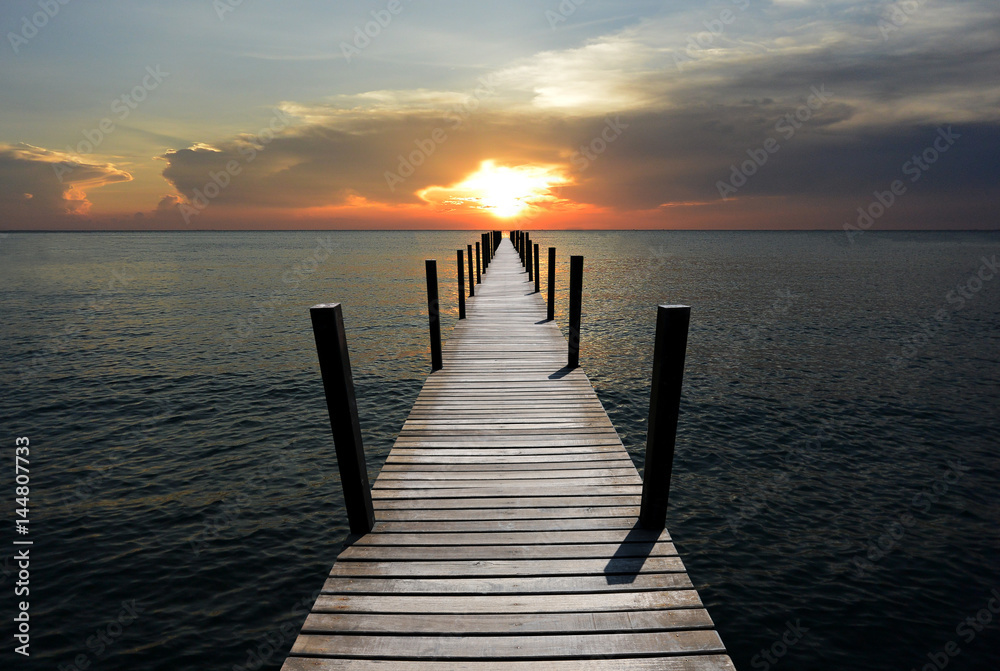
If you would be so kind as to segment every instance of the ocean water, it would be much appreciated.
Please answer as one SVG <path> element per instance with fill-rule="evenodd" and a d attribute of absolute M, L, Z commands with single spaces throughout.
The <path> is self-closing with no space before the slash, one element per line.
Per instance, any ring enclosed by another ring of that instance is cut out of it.
<path fill-rule="evenodd" d="M 10 233 L 0 240 L 0 506 L 1 667 L 30 669 L 278 669 L 348 530 L 307 310 L 318 302 L 342 301 L 370 472 L 374 478 L 429 369 L 422 259 L 438 258 L 445 339 L 456 320 L 455 249 L 478 240 L 478 232 Z M 1000 405 L 1000 271 L 989 270 L 1000 252 L 998 233 L 867 233 L 851 243 L 839 232 L 535 232 L 534 241 L 559 250 L 559 323 L 564 325 L 569 254 L 585 256 L 582 362 L 638 468 L 642 467 L 656 303 L 689 303 L 692 319 L 668 527 L 738 669 L 921 669 L 937 660 L 951 669 L 994 669 L 1000 662 L 1000 615 L 989 610 L 993 589 L 1000 596 L 1000 468 L 997 427 Z M 26 538 L 31 545 L 31 658 L 13 655 L 14 540 Z M 30 437 L 30 532 L 15 536 L 13 446 L 16 436 Z"/>

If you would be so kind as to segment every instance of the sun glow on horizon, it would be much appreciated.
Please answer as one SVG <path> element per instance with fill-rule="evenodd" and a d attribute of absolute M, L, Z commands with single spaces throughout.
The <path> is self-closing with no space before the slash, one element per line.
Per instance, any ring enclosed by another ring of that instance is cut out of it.
<path fill-rule="evenodd" d="M 557 166 L 525 165 L 510 167 L 497 165 L 494 160 L 484 160 L 476 171 L 460 182 L 449 187 L 432 186 L 422 190 L 417 194 L 426 201 L 459 208 L 469 208 L 488 212 L 499 218 L 510 218 L 522 213 L 529 208 L 544 203 L 558 200 L 551 192 L 552 188 L 570 183 Z"/>

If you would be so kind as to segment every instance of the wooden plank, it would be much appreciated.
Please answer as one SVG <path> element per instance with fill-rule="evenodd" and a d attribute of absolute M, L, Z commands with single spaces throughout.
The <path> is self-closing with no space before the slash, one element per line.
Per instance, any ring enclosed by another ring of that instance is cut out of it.
<path fill-rule="evenodd" d="M 636 591 L 651 591 L 663 589 L 688 589 L 693 587 L 686 573 L 641 573 L 633 575 L 620 574 L 593 576 L 538 576 L 471 578 L 408 578 L 336 577 L 327 579 L 322 589 L 323 594 L 437 594 L 460 595 L 505 594 L 560 595 L 582 592 L 586 593 Z"/>
<path fill-rule="evenodd" d="M 639 506 L 588 506 L 590 507 L 536 508 L 498 508 L 422 509 L 409 508 L 398 510 L 377 510 L 376 521 L 392 521 L 485 520 L 550 519 L 555 518 L 568 520 L 573 519 L 592 519 L 602 517 L 624 517 L 633 520 L 638 516 Z"/>
<path fill-rule="evenodd" d="M 597 496 L 590 492 L 580 496 L 549 496 L 513 497 L 502 496 L 492 497 L 483 497 L 477 489 L 463 497 L 445 498 L 439 497 L 437 491 L 428 492 L 426 496 L 404 500 L 386 499 L 372 501 L 376 511 L 404 509 L 408 510 L 425 509 L 492 509 L 591 506 L 618 506 L 639 505 L 640 499 L 639 494 L 628 496 Z"/>
<path fill-rule="evenodd" d="M 737 671 L 727 655 L 699 655 L 682 657 L 628 658 L 602 658 L 567 660 L 548 659 L 540 661 L 503 660 L 503 671 Z M 372 660 L 289 657 L 281 671 L 498 671 L 498 662 L 494 659 L 487 661 L 465 660 L 456 661 Z"/>
<path fill-rule="evenodd" d="M 545 481 L 532 481 L 536 484 L 521 486 L 504 486 L 496 483 L 492 486 L 457 488 L 395 489 L 378 488 L 372 490 L 373 504 L 376 499 L 404 499 L 425 498 L 431 496 L 439 498 L 457 498 L 497 496 L 517 496 L 526 497 L 555 495 L 573 497 L 602 495 L 615 496 L 641 496 L 641 485 L 572 486 L 568 485 L 540 484 Z"/>
<path fill-rule="evenodd" d="M 537 545 L 607 543 L 619 544 L 627 541 L 648 543 L 671 540 L 668 531 L 664 530 L 658 534 L 640 529 L 625 529 L 619 530 L 567 531 L 552 530 L 542 531 L 507 532 L 403 533 L 374 533 L 365 535 L 355 541 L 355 546 L 374 545 L 433 545 L 437 546 L 452 545 Z"/>
<path fill-rule="evenodd" d="M 705 609 L 676 609 L 672 610 L 642 610 L 596 613 L 530 613 L 517 615 L 501 614 L 470 614 L 458 619 L 452 615 L 428 614 L 408 614 L 404 615 L 356 613 L 344 614 L 309 614 L 301 631 L 308 633 L 329 634 L 338 633 L 374 634 L 407 631 L 416 634 L 440 634 L 444 635 L 469 634 L 576 634 L 711 628 L 714 624 Z"/>
<path fill-rule="evenodd" d="M 455 479 L 379 478 L 373 487 L 373 491 L 382 490 L 422 490 L 439 488 L 444 489 L 470 488 L 491 489 L 496 490 L 508 485 L 513 489 L 526 488 L 542 489 L 551 487 L 556 488 L 570 487 L 587 488 L 595 486 L 602 487 L 621 485 L 634 485 L 641 486 L 642 481 L 634 471 L 631 475 L 622 476 L 550 478 L 543 474 L 537 474 L 533 477 L 516 475 L 506 478 L 497 477 L 489 479 L 481 478 L 471 478 Z"/>
<path fill-rule="evenodd" d="M 614 575 L 644 572 L 651 573 L 680 572 L 685 569 L 679 557 L 647 557 L 615 558 L 614 563 L 604 559 L 533 559 L 476 561 L 470 560 L 429 561 L 346 561 L 342 559 L 334 564 L 330 575 L 336 577 L 411 577 L 415 576 L 432 577 L 450 577 L 487 576 L 502 577 L 558 575 Z"/>
<path fill-rule="evenodd" d="M 550 531 L 619 530 L 631 530 L 635 525 L 635 519 L 631 517 L 614 517 L 582 518 L 553 517 L 541 519 L 460 520 L 428 520 L 424 519 L 412 520 L 378 522 L 373 531 L 380 533 L 420 533 L 425 534 L 445 532 L 457 533 L 466 532 L 495 532 Z"/>
<path fill-rule="evenodd" d="M 672 542 L 661 542 L 651 546 L 646 543 L 599 544 L 530 545 L 526 546 L 506 545 L 452 546 L 404 546 L 382 545 L 352 546 L 345 549 L 339 556 L 340 560 L 379 561 L 410 560 L 414 561 L 457 560 L 469 559 L 482 561 L 516 559 L 565 559 L 598 558 L 608 560 L 615 558 L 669 556 L 677 554 Z"/>
<path fill-rule="evenodd" d="M 588 593 L 570 594 L 507 594 L 450 596 L 446 595 L 381 595 L 319 594 L 312 612 L 455 613 L 508 613 L 598 612 L 686 608 L 697 608 L 703 605 L 695 590 L 662 590 L 654 591 L 611 592 L 596 595 Z"/>
<path fill-rule="evenodd" d="M 595 634 L 587 636 L 567 635 L 523 636 L 444 636 L 424 637 L 412 636 L 312 635 L 300 636 L 293 645 L 292 653 L 311 656 L 346 655 L 364 658 L 400 657 L 406 659 L 490 658 L 541 659 L 555 657 L 565 659 L 584 659 L 599 655 L 667 655 L 717 653 L 725 651 L 717 632 L 709 630 L 690 630 L 686 631 Z"/>

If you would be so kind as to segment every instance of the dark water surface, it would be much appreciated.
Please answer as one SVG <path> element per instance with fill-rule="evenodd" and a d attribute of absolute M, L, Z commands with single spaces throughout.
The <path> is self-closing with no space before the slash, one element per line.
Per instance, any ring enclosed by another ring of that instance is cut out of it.
<path fill-rule="evenodd" d="M 343 302 L 370 472 L 374 478 L 429 369 L 422 259 L 439 259 L 445 338 L 456 320 L 454 250 L 478 239 L 478 232 L 10 234 L 0 240 L 0 429 L 2 649 L 0 667 L 35 669 L 278 669 L 348 530 L 308 317 L 310 304 Z M 642 465 L 656 303 L 693 305 L 683 406 L 667 525 L 739 669 L 922 669 L 936 659 L 951 669 L 994 669 L 1000 659 L 1000 614 L 988 611 L 993 589 L 1000 596 L 1000 480 L 997 427 L 1000 404 L 1000 277 L 988 268 L 1000 254 L 1000 235 L 987 233 L 869 233 L 850 245 L 842 233 L 537 232 L 534 241 L 559 248 L 560 322 L 563 326 L 568 255 L 586 256 L 582 362 L 638 467 Z M 13 655 L 15 564 L 13 440 L 30 436 L 31 659 Z"/>

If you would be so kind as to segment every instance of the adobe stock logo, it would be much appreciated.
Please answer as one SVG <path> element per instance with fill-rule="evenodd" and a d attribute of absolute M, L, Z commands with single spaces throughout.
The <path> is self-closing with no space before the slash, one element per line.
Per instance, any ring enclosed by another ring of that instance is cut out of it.
<path fill-rule="evenodd" d="M 866 206 L 859 206 L 856 210 L 858 214 L 855 224 L 844 222 L 843 228 L 850 244 L 854 244 L 857 236 L 861 235 L 889 210 L 908 189 L 901 179 L 897 179 L 890 184 L 888 190 L 873 192 L 874 199 Z M 903 175 L 908 176 L 911 183 L 916 183 L 944 153 L 948 151 L 961 136 L 948 125 L 947 129 L 939 128 L 933 142 L 918 154 L 913 154 L 910 159 L 903 163 L 900 169 Z"/>
<path fill-rule="evenodd" d="M 770 155 L 777 153 L 781 147 L 779 141 L 773 137 L 767 137 L 759 147 L 746 149 L 746 154 L 750 157 L 738 164 L 732 164 L 730 177 L 728 181 L 717 180 L 716 187 L 721 198 L 725 200 L 736 194 L 739 189 L 768 162 Z M 818 88 L 814 86 L 809 87 L 811 92 L 803 104 L 799 105 L 793 112 L 789 112 L 780 117 L 774 125 L 774 130 L 781 134 L 785 140 L 791 140 L 802 126 L 813 117 L 814 113 L 822 107 L 832 98 L 833 94 L 825 89 L 825 84 L 820 84 Z"/>

